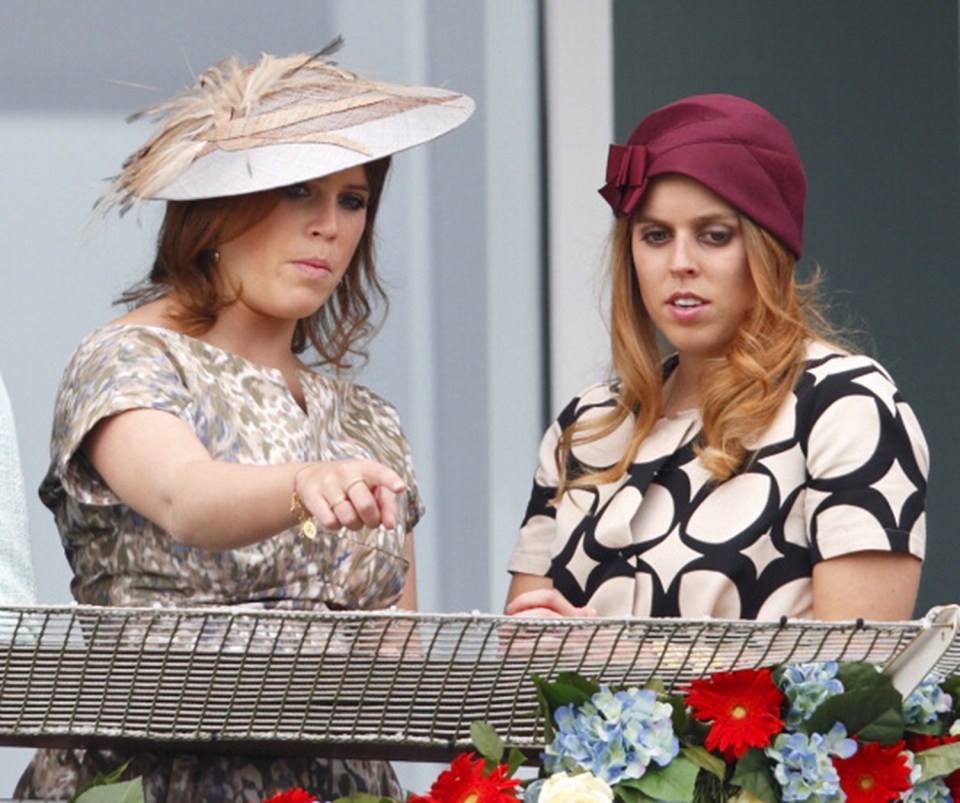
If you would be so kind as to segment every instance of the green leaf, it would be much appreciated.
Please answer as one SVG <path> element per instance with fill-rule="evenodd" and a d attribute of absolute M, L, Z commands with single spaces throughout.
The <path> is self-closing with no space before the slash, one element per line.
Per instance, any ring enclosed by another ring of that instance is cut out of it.
<path fill-rule="evenodd" d="M 487 761 L 489 769 L 500 764 L 504 754 L 504 743 L 493 727 L 487 722 L 478 720 L 471 722 L 470 729 L 471 740 L 480 755 L 484 757 Z"/>
<path fill-rule="evenodd" d="M 511 747 L 507 757 L 507 777 L 513 777 L 518 769 L 522 766 L 526 759 L 526 758 L 522 751 L 515 747 Z"/>
<path fill-rule="evenodd" d="M 656 800 L 669 801 L 691 801 L 693 797 L 697 775 L 701 769 L 698 765 L 682 756 L 678 756 L 664 767 L 649 767 L 646 773 L 640 778 L 630 782 L 630 786 L 638 789 L 648 796 Z"/>
<path fill-rule="evenodd" d="M 600 691 L 600 684 L 595 680 L 588 679 L 576 672 L 569 671 L 565 671 L 558 674 L 557 679 L 557 683 L 575 687 L 585 694 L 587 699 Z"/>
<path fill-rule="evenodd" d="M 704 748 L 699 746 L 685 746 L 681 748 L 681 754 L 687 759 L 716 777 L 722 781 L 725 775 L 727 765 L 722 759 L 712 754 Z"/>
<path fill-rule="evenodd" d="M 835 723 L 841 722 L 845 725 L 848 735 L 856 735 L 863 741 L 875 741 L 884 746 L 890 746 L 902 738 L 904 727 L 901 696 L 888 682 L 879 684 L 870 682 L 826 700 L 803 726 L 805 733 L 828 733 Z"/>
<path fill-rule="evenodd" d="M 858 730 L 853 731 L 862 742 L 874 741 L 886 746 L 891 746 L 903 738 L 904 728 L 904 722 L 901 701 L 899 697 L 895 704 L 884 711 L 872 721 Z"/>
<path fill-rule="evenodd" d="M 536 684 L 536 693 L 538 704 L 538 712 L 543 722 L 544 742 L 548 744 L 552 743 L 555 737 L 555 731 L 549 702 L 543 689 L 535 675 L 534 680 Z"/>
<path fill-rule="evenodd" d="M 864 688 L 873 685 L 891 685 L 888 677 L 877 671 L 876 665 L 866 662 L 841 662 L 838 667 L 837 677 L 842 684 L 845 690 L 850 691 L 857 688 Z"/>
<path fill-rule="evenodd" d="M 693 803 L 728 803 L 729 796 L 725 787 L 722 781 L 709 772 L 701 772 L 697 777 L 697 783 L 694 794 Z"/>
<path fill-rule="evenodd" d="M 935 747 L 916 754 L 916 762 L 922 769 L 921 782 L 940 776 L 945 776 L 960 768 L 960 741 Z"/>
<path fill-rule="evenodd" d="M 142 783 L 142 779 L 138 778 L 129 781 L 101 784 L 91 787 L 82 792 L 73 799 L 74 803 L 144 803 L 144 795 Z"/>
<path fill-rule="evenodd" d="M 549 705 L 551 713 L 561 706 L 570 704 L 578 706 L 588 701 L 600 688 L 574 673 L 561 673 L 557 681 L 547 681 L 535 675 L 533 679 Z"/>
<path fill-rule="evenodd" d="M 623 782 L 614 786 L 614 790 L 616 797 L 625 803 L 654 803 L 653 799 L 644 794 L 639 790 L 630 786 L 626 786 Z"/>
<path fill-rule="evenodd" d="M 730 783 L 742 788 L 766 803 L 779 803 L 779 795 L 774 777 L 763 751 L 758 748 L 749 748 L 737 763 Z"/>
<path fill-rule="evenodd" d="M 143 803 L 144 797 L 142 787 L 142 781 L 139 777 L 127 782 L 120 782 L 120 778 L 131 762 L 127 761 L 109 774 L 96 776 L 89 784 L 82 788 L 70 799 L 69 803 L 110 803 L 114 801 L 121 801 L 125 803 Z M 104 796 L 93 794 L 94 790 L 102 790 L 105 786 L 108 790 Z"/>

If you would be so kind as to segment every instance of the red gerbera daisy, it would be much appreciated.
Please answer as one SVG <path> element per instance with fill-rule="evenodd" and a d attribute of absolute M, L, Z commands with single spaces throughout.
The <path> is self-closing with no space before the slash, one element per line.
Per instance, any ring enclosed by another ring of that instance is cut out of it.
<path fill-rule="evenodd" d="M 285 792 L 277 793 L 262 803 L 317 803 L 317 798 L 304 790 L 296 788 Z"/>
<path fill-rule="evenodd" d="M 783 724 L 780 714 L 785 695 L 774 685 L 769 669 L 718 672 L 705 679 L 692 681 L 686 698 L 696 719 L 712 722 L 706 741 L 707 750 L 720 752 L 727 761 L 740 758 L 750 747 L 767 747 L 773 736 L 781 731 Z"/>
<path fill-rule="evenodd" d="M 947 735 L 940 737 L 922 734 L 908 734 L 907 739 L 907 748 L 913 752 L 918 753 L 931 748 L 960 741 L 960 736 L 953 736 Z M 956 770 L 943 778 L 950 790 L 952 798 L 956 801 L 960 799 L 960 770 Z"/>
<path fill-rule="evenodd" d="M 449 769 L 443 771 L 432 786 L 428 796 L 411 796 L 407 803 L 515 803 L 518 799 L 514 791 L 521 781 L 505 777 L 506 767 L 501 764 L 488 774 L 484 774 L 485 761 L 481 758 L 474 759 L 473 753 L 462 753 L 453 760 Z"/>
<path fill-rule="evenodd" d="M 839 775 L 842 790 L 846 793 L 848 803 L 885 803 L 899 799 L 900 792 L 911 789 L 910 770 L 903 751 L 906 745 L 901 741 L 891 746 L 884 747 L 875 742 L 860 743 L 857 752 L 848 759 L 833 758 L 833 763 Z"/>

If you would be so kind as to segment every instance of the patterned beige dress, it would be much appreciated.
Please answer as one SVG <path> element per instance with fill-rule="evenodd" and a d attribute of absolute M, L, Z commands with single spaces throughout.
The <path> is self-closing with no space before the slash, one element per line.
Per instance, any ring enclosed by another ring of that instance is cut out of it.
<path fill-rule="evenodd" d="M 370 457 L 391 466 L 404 478 L 408 492 L 406 527 L 410 532 L 423 513 L 409 451 L 395 408 L 362 386 L 304 371 L 299 377 L 307 401 L 304 413 L 277 372 L 190 337 L 155 327 L 112 325 L 93 332 L 81 344 L 65 372 L 57 398 L 51 447 L 52 465 L 40 489 L 43 502 L 53 511 L 74 576 L 71 590 L 79 603 L 118 606 L 260 605 L 272 609 L 376 609 L 390 606 L 400 596 L 406 567 L 404 561 L 389 552 L 358 547 L 354 541 L 321 532 L 314 541 L 302 539 L 294 528 L 246 548 L 212 552 L 178 545 L 165 531 L 121 503 L 77 450 L 97 421 L 122 411 L 140 408 L 163 410 L 186 421 L 216 459 L 249 464 Z M 358 791 L 402 797 L 391 768 L 384 762 L 273 757 L 157 753 L 135 755 L 129 774 L 143 776 L 147 801 L 259 801 L 277 792 L 299 785 L 326 801 Z M 131 756 L 105 751 L 39 750 L 14 793 L 20 798 L 66 799 L 98 773 L 111 772 Z"/>

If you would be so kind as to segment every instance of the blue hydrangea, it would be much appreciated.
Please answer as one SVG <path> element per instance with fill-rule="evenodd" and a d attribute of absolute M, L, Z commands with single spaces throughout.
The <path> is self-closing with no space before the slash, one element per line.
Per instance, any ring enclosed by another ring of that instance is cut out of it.
<path fill-rule="evenodd" d="M 785 729 L 792 731 L 798 729 L 803 722 L 809 719 L 817 708 L 827 699 L 843 692 L 844 688 L 840 680 L 836 677 L 839 667 L 838 663 L 833 661 L 790 665 L 782 673 L 779 685 L 789 702 L 790 707 L 785 720 Z"/>
<path fill-rule="evenodd" d="M 845 800 L 845 795 L 841 789 L 839 776 L 830 757 L 850 758 L 857 750 L 856 741 L 847 738 L 846 729 L 838 722 L 827 735 L 816 734 L 788 733 L 779 734 L 772 745 L 765 748 L 765 753 L 775 761 L 774 776 L 781 787 L 783 801 L 811 801 L 815 803 L 834 803 Z"/>
<path fill-rule="evenodd" d="M 664 767 L 679 753 L 679 742 L 673 730 L 671 705 L 658 701 L 656 694 L 650 690 L 633 689 L 612 693 L 606 685 L 579 709 L 571 705 L 559 707 L 555 712 L 556 736 L 543 755 L 545 767 L 549 773 L 587 770 L 612 785 L 622 780 L 641 778 L 651 762 Z"/>
<path fill-rule="evenodd" d="M 939 685 L 940 679 L 938 675 L 934 673 L 927 676 L 919 685 L 904 701 L 903 707 L 904 719 L 907 726 L 915 725 L 921 725 L 933 722 L 937 719 L 938 714 L 950 711 L 953 703 L 951 696 L 943 691 Z"/>
<path fill-rule="evenodd" d="M 949 788 L 941 777 L 936 777 L 918 784 L 914 784 L 911 788 L 900 795 L 900 799 L 908 803 L 953 803 Z"/>

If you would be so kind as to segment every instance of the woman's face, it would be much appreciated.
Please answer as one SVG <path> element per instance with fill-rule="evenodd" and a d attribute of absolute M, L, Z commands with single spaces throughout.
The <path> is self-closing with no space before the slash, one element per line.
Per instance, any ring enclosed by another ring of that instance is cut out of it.
<path fill-rule="evenodd" d="M 257 316 L 294 322 L 313 314 L 327 301 L 348 268 L 365 229 L 370 191 L 365 168 L 359 165 L 344 171 L 277 190 L 281 199 L 264 218 L 235 238 L 218 245 L 217 269 L 229 297 L 239 297 L 234 307 L 240 307 Z"/>
<path fill-rule="evenodd" d="M 655 326 L 677 351 L 681 358 L 703 359 L 723 356 L 755 301 L 756 291 L 749 269 L 742 230 L 737 212 L 718 196 L 695 180 L 679 175 L 667 175 L 654 180 L 632 224 L 631 250 L 642 301 Z"/>

